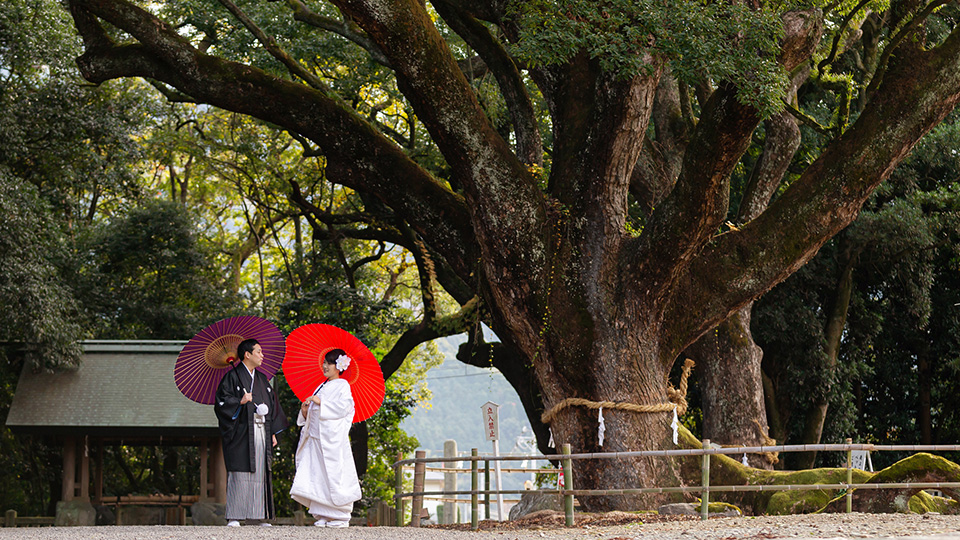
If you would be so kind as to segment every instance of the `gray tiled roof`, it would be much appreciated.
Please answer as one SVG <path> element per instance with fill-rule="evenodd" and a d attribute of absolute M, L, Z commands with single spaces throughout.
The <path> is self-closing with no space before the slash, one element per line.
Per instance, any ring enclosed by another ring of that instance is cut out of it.
<path fill-rule="evenodd" d="M 118 437 L 166 437 L 175 438 L 218 435 L 216 419 L 212 405 L 201 405 L 186 398 L 175 385 L 173 375 L 174 364 L 185 342 L 171 341 L 84 341 L 84 354 L 81 366 L 77 370 L 53 374 L 32 372 L 23 369 L 5 425 L 15 432 L 61 435 L 75 435 L 79 434 Z"/>

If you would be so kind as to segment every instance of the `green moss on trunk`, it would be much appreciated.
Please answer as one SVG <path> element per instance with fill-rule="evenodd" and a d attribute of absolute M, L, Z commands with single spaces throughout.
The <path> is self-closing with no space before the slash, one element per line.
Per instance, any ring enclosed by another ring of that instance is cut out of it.
<path fill-rule="evenodd" d="M 711 499 L 736 505 L 746 514 L 772 514 L 776 515 L 824 512 L 845 512 L 846 498 L 842 490 L 798 490 L 767 492 L 711 492 Z M 843 468 L 823 468 L 794 471 L 770 471 L 748 467 L 724 455 L 715 455 L 711 457 L 710 484 L 714 486 L 726 485 L 797 485 L 838 484 L 846 482 L 847 469 Z M 893 513 L 902 512 L 956 514 L 960 513 L 960 504 L 955 500 L 935 497 L 917 488 L 889 489 L 855 490 L 853 497 L 853 511 L 869 513 Z M 960 482 L 960 465 L 940 457 L 925 453 L 919 453 L 904 459 L 876 473 L 852 469 L 852 483 Z M 699 485 L 701 481 L 701 457 L 682 458 L 682 474 L 688 485 Z M 702 448 L 702 443 L 687 430 L 681 427 L 680 446 L 684 448 Z M 942 489 L 945 493 L 955 498 L 960 497 L 960 492 L 952 489 Z"/>

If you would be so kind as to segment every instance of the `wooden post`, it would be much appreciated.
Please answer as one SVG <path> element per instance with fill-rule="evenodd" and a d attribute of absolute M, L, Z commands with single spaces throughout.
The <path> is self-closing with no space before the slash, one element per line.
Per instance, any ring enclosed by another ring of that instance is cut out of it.
<path fill-rule="evenodd" d="M 226 501 L 227 475 L 222 447 L 222 443 L 220 438 L 212 438 L 212 458 L 213 462 L 212 467 L 212 474 L 214 477 L 214 490 L 215 498 L 214 502 L 225 505 Z"/>
<path fill-rule="evenodd" d="M 423 499 L 423 495 L 418 494 L 424 490 L 425 463 L 417 461 L 414 466 L 414 473 L 413 490 L 415 494 L 413 495 L 411 515 L 411 526 L 416 527 L 420 527 L 420 514 L 422 509 Z M 425 451 L 419 450 L 414 454 L 417 459 L 425 459 Z"/>
<path fill-rule="evenodd" d="M 852 491 L 850 487 L 852 483 L 852 449 L 848 446 L 846 454 L 847 454 L 846 465 L 846 481 L 847 485 L 846 490 L 846 513 L 852 513 Z M 852 445 L 852 438 L 846 438 L 846 445 Z"/>
<path fill-rule="evenodd" d="M 478 474 L 478 461 L 474 459 L 471 462 L 471 525 L 473 530 L 478 530 L 479 526 L 478 511 L 479 513 L 478 502 L 479 477 Z M 477 458 L 479 454 L 477 447 L 470 450 L 473 458 Z"/>
<path fill-rule="evenodd" d="M 701 509 L 701 520 L 707 520 L 709 515 L 709 489 L 710 455 L 705 452 L 702 457 L 702 486 Z M 703 451 L 710 449 L 710 439 L 703 439 L 702 444 Z"/>
<path fill-rule="evenodd" d="M 457 523 L 457 504 L 454 502 L 443 502 L 443 524 L 450 524 Z M 444 472 L 443 492 L 457 491 L 457 473 L 453 472 Z M 455 440 L 446 440 L 444 443 L 444 458 L 453 458 L 457 457 L 457 444 Z M 457 463 L 451 461 L 443 463 L 443 468 L 456 468 Z"/>
<path fill-rule="evenodd" d="M 103 439 L 98 437 L 95 463 L 94 486 L 94 505 L 101 505 L 103 500 L 103 475 L 104 469 L 103 464 L 104 450 Z"/>
<path fill-rule="evenodd" d="M 76 474 L 76 441 L 75 437 L 69 436 L 65 438 L 63 450 L 63 470 L 62 493 L 61 500 L 66 501 L 73 501 L 75 496 Z"/>
<path fill-rule="evenodd" d="M 82 447 L 82 451 L 80 455 L 79 488 L 78 498 L 82 501 L 90 502 L 90 489 L 89 491 L 90 479 L 89 437 L 85 436 L 79 440 Z"/>
<path fill-rule="evenodd" d="M 490 521 L 490 507 L 491 497 L 489 492 L 490 488 L 490 464 L 489 460 L 484 460 L 484 472 L 485 508 L 485 519 Z"/>
<path fill-rule="evenodd" d="M 398 453 L 395 468 L 395 499 L 394 503 L 396 520 L 395 525 L 399 527 L 403 525 L 402 499 L 399 495 L 403 492 L 403 477 L 402 466 L 399 462 L 403 460 L 403 453 Z"/>
<path fill-rule="evenodd" d="M 204 438 L 200 440 L 198 447 L 200 464 L 200 484 L 199 501 L 208 501 L 211 493 L 209 478 L 209 446 L 207 438 Z"/>
<path fill-rule="evenodd" d="M 377 501 L 376 506 L 375 521 L 374 525 L 379 526 L 389 526 L 395 524 L 396 520 L 396 515 L 395 506 L 387 504 L 383 501 Z"/>
<path fill-rule="evenodd" d="M 574 490 L 572 468 L 572 459 L 566 458 L 561 461 L 561 466 L 564 478 L 564 484 L 563 491 Z M 574 515 L 573 511 L 574 503 L 572 494 L 564 494 L 565 523 L 568 528 L 574 526 Z M 567 455 L 571 454 L 571 447 L 569 443 L 564 443 L 562 447 L 562 454 Z"/>

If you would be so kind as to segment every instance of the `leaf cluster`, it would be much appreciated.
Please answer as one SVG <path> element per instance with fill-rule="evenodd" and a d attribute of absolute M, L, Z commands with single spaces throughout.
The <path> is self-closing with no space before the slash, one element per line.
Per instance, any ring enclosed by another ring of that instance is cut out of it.
<path fill-rule="evenodd" d="M 50 210 L 43 203 L 34 187 L 21 181 L 0 166 L 0 207 L 6 209 L 0 221 L 0 305 L 5 306 L 0 315 L 0 341 L 17 343 L 26 357 L 27 363 L 35 369 L 53 370 L 76 365 L 81 350 L 76 340 L 83 334 L 77 320 L 77 306 L 71 289 L 63 284 L 64 273 L 53 263 L 65 250 L 62 233 L 56 225 L 50 226 Z"/>
<path fill-rule="evenodd" d="M 603 70 L 624 78 L 650 74 L 661 61 L 669 62 L 673 74 L 680 80 L 693 86 L 706 80 L 730 81 L 739 88 L 738 100 L 766 112 L 778 110 L 786 78 L 776 59 L 782 27 L 778 13 L 766 10 L 753 10 L 744 3 L 708 2 L 686 0 L 652 1 L 612 0 L 598 3 L 581 0 L 562 1 L 539 0 L 518 3 L 512 15 L 519 28 L 519 40 L 514 49 L 515 54 L 531 66 L 563 64 L 584 51 Z"/>
<path fill-rule="evenodd" d="M 93 231 L 88 240 L 90 260 L 80 270 L 81 291 L 87 316 L 98 337 L 114 339 L 190 339 L 198 329 L 236 309 L 237 300 L 221 288 L 222 279 L 210 263 L 211 257 L 200 246 L 195 226 L 186 209 L 180 203 L 151 200 Z"/>

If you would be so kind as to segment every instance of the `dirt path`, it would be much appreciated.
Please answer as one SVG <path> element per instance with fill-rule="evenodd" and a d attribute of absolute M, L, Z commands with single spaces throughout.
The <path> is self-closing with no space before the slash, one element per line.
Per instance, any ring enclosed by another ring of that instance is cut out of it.
<path fill-rule="evenodd" d="M 359 540 L 679 540 L 765 540 L 781 538 L 849 539 L 910 538 L 914 540 L 933 538 L 937 540 L 960 540 L 960 516 L 889 514 L 838 514 L 728 518 L 716 518 L 703 522 L 696 518 L 665 519 L 649 515 L 644 523 L 636 514 L 611 513 L 593 516 L 587 515 L 580 516 L 577 526 L 570 528 L 563 527 L 563 514 L 525 522 L 483 522 L 479 532 L 467 530 L 469 526 L 412 528 L 382 527 L 354 527 L 347 529 L 329 529 L 290 526 L 229 528 L 225 527 L 165 526 L 143 526 L 63 527 L 0 529 L 0 539 L 70 540 L 308 540 L 328 539 Z"/>

